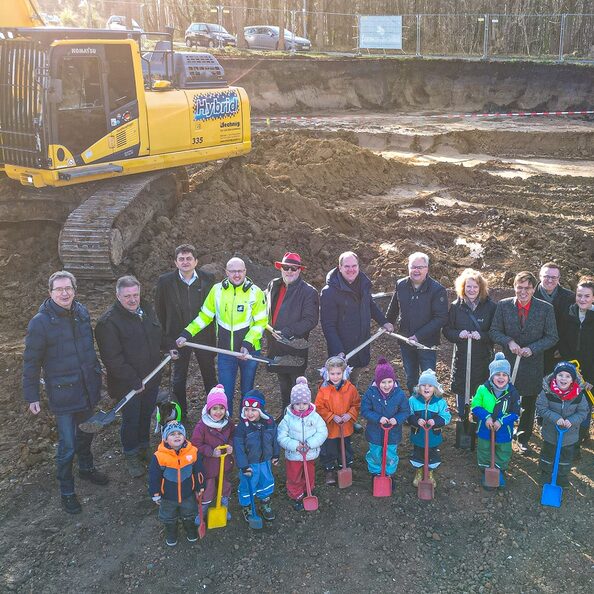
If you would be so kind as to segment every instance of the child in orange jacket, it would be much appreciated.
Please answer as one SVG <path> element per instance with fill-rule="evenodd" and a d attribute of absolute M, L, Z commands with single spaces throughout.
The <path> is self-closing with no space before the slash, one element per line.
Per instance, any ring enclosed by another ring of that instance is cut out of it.
<path fill-rule="evenodd" d="M 326 484 L 331 485 L 336 484 L 336 468 L 342 468 L 342 461 L 340 439 L 340 428 L 342 427 L 345 442 L 346 460 L 347 466 L 351 466 L 353 462 L 353 453 L 350 438 L 354 430 L 354 424 L 358 417 L 361 405 L 361 399 L 356 387 L 344 376 L 348 365 L 342 357 L 333 356 L 326 361 L 322 374 L 325 380 L 320 387 L 315 400 L 316 410 L 326 423 L 328 430 L 328 436 L 321 449 L 320 459 L 326 471 Z"/>

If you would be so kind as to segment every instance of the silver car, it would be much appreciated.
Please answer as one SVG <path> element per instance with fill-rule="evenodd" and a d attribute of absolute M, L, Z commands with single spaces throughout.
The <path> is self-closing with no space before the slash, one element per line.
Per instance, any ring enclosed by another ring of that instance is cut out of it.
<path fill-rule="evenodd" d="M 253 49 L 276 50 L 279 44 L 279 32 L 280 30 L 278 26 L 252 26 L 244 28 L 244 35 L 247 47 Z M 285 28 L 284 38 L 285 36 L 285 49 L 299 51 L 308 51 L 312 48 L 310 40 L 297 36 Z"/>

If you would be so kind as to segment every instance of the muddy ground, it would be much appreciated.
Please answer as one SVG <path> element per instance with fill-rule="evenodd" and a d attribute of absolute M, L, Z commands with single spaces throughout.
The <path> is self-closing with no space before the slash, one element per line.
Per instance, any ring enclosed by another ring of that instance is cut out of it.
<path fill-rule="evenodd" d="M 387 500 L 373 499 L 363 458 L 366 446 L 363 436 L 355 437 L 354 485 L 348 490 L 319 485 L 320 512 L 295 514 L 284 495 L 282 464 L 277 473 L 278 488 L 273 500 L 278 519 L 260 533 L 250 532 L 232 501 L 233 520 L 226 529 L 213 531 L 197 546 L 182 542 L 174 549 L 167 548 L 144 482 L 127 478 L 119 446 L 117 422 L 95 439 L 96 463 L 112 477 L 109 487 L 78 486 L 84 513 L 73 518 L 60 511 L 53 461 L 57 440 L 53 421 L 46 411 L 33 420 L 26 412 L 19 387 L 22 345 L 26 324 L 44 297 L 47 276 L 60 266 L 56 248 L 61 214 L 55 220 L 2 224 L 0 238 L 3 307 L 0 311 L 0 405 L 4 421 L 0 426 L 0 590 L 24 592 L 198 592 L 275 591 L 320 593 L 408 591 L 413 592 L 590 592 L 594 568 L 592 541 L 593 451 L 591 445 L 573 472 L 561 509 L 540 508 L 536 459 L 513 457 L 508 488 L 499 494 L 481 491 L 473 454 L 453 449 L 454 428 L 447 428 L 435 501 L 420 503 L 411 484 L 407 439 L 403 442 L 395 496 Z M 556 259 L 562 267 L 564 284 L 574 286 L 579 274 L 594 271 L 594 173 L 588 163 L 593 153 L 591 123 L 579 120 L 476 124 L 441 123 L 432 129 L 425 120 L 387 121 L 384 114 L 362 113 L 355 117 L 334 113 L 314 121 L 258 123 L 252 154 L 226 163 L 208 176 L 196 172 L 191 191 L 171 216 L 153 220 L 123 267 L 138 275 L 149 293 L 158 275 L 170 268 L 173 246 L 188 240 L 199 246 L 201 262 L 222 273 L 223 264 L 234 253 L 246 258 L 249 274 L 262 287 L 275 273 L 271 263 L 289 249 L 299 251 L 308 265 L 306 279 L 320 289 L 341 250 L 356 250 L 377 291 L 392 289 L 394 280 L 405 273 L 407 254 L 419 248 L 431 254 L 431 274 L 449 287 L 462 268 L 473 265 L 484 272 L 499 297 L 508 294 L 513 273 L 521 269 L 537 270 L 547 260 Z M 113 284 L 82 282 L 79 297 L 97 318 L 113 299 Z M 312 383 L 327 353 L 319 328 L 313 333 L 308 376 Z M 267 396 L 271 413 L 279 413 L 275 376 L 260 369 L 256 381 Z M 397 346 L 386 337 L 373 345 L 373 359 L 386 355 L 403 375 Z M 190 432 L 204 401 L 202 385 L 195 374 L 191 386 Z M 451 349 L 444 343 L 439 352 L 438 374 L 447 385 Z M 16 197 L 19 189 L 3 180 L 0 191 L 4 203 Z M 360 386 L 369 385 L 372 368 L 364 372 Z"/>

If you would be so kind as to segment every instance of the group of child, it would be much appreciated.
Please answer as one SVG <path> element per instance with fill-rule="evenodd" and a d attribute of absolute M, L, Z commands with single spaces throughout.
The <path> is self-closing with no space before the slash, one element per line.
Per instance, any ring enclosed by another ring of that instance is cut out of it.
<path fill-rule="evenodd" d="M 250 519 L 252 498 L 258 501 L 261 514 L 267 522 L 276 519 L 270 503 L 276 482 L 271 468 L 279 463 L 280 447 L 285 450 L 287 492 L 295 510 L 303 510 L 303 500 L 306 494 L 306 473 L 311 490 L 315 485 L 315 460 L 319 457 L 324 468 L 326 484 L 336 484 L 336 471 L 342 467 L 341 441 L 344 437 L 346 466 L 353 464 L 351 438 L 359 414 L 367 420 L 365 435 L 368 442 L 366 460 L 369 473 L 374 477 L 383 472 L 393 480 L 399 463 L 398 446 L 402 438 L 402 427 L 405 422 L 411 426 L 410 438 L 413 447 L 410 462 L 416 470 L 413 485 L 417 486 L 422 477 L 425 455 L 425 435 L 427 431 L 429 479 L 435 487 L 435 470 L 441 463 L 439 446 L 442 442 L 442 428 L 450 422 L 451 415 L 434 371 L 423 371 L 411 396 L 407 397 L 397 381 L 394 369 L 385 358 L 379 358 L 373 382 L 362 398 L 348 378 L 350 369 L 342 357 L 330 357 L 322 370 L 322 379 L 314 404 L 306 377 L 299 377 L 291 392 L 290 404 L 278 426 L 265 409 L 265 397 L 259 390 L 252 390 L 242 397 L 241 419 L 236 427 L 229 417 L 227 399 L 221 384 L 211 390 L 189 444 L 183 424 L 173 421 L 163 427 L 161 442 L 150 464 L 149 493 L 159 507 L 159 519 L 166 525 L 166 543 L 171 546 L 177 543 L 177 519 L 181 519 L 189 542 L 197 540 L 197 525 L 215 499 L 221 464 L 220 457 L 225 454 L 221 505 L 227 506 L 231 492 L 231 474 L 235 465 L 239 468 L 238 498 L 246 522 Z M 571 363 L 561 361 L 543 381 L 543 390 L 537 400 L 537 412 L 543 421 L 543 444 L 540 465 L 544 480 L 550 481 L 558 433 L 555 426 L 564 431 L 558 476 L 560 485 L 566 484 L 580 423 L 587 417 L 588 407 L 576 369 Z M 497 353 L 489 368 L 489 379 L 479 387 L 471 403 L 471 410 L 477 421 L 477 461 L 481 470 L 491 465 L 491 434 L 495 442 L 495 464 L 500 470 L 500 487 L 505 487 L 505 475 L 511 456 L 514 425 L 520 414 L 520 396 L 510 380 L 510 365 L 502 353 Z M 382 465 L 386 432 L 387 442 L 384 470 Z M 487 487 L 483 471 L 481 481 Z"/>

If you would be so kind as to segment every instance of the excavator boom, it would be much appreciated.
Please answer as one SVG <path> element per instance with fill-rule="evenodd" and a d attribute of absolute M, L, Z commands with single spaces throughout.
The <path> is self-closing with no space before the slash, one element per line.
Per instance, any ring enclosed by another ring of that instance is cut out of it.
<path fill-rule="evenodd" d="M 41 16 L 34 0 L 0 0 L 0 27 L 41 27 L 45 24 Z"/>

